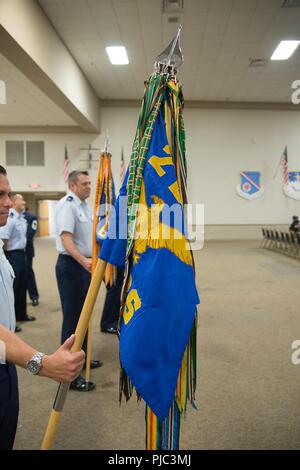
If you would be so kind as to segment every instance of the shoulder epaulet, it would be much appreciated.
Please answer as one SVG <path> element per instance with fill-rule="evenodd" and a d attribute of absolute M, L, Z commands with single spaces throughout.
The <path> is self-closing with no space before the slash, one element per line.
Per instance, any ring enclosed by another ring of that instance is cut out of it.
<path fill-rule="evenodd" d="M 66 200 L 69 201 L 73 201 L 73 197 L 72 196 L 68 196 Z"/>

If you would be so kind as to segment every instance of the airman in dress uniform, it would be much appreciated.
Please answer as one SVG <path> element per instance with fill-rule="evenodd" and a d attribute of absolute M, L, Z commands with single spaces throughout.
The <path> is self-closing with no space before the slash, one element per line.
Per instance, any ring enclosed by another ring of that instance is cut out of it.
<path fill-rule="evenodd" d="M 13 206 L 10 210 L 6 225 L 0 228 L 0 238 L 3 240 L 6 256 L 8 260 L 13 268 L 15 276 L 14 282 L 15 312 L 17 321 L 34 321 L 35 317 L 27 315 L 26 295 L 27 285 L 27 270 L 25 249 L 27 240 L 26 236 L 27 230 L 27 223 L 23 215 L 26 203 L 22 195 L 16 194 L 12 199 Z M 16 331 L 21 331 L 18 327 Z"/>
<path fill-rule="evenodd" d="M 25 368 L 32 374 L 48 377 L 61 382 L 70 382 L 79 374 L 84 362 L 84 351 L 74 353 L 70 351 L 75 340 L 74 336 L 70 338 L 54 353 L 50 355 L 46 355 L 38 351 L 20 339 L 13 332 L 15 328 L 15 317 L 13 288 L 14 272 L 3 251 L 3 243 L 0 239 L 0 358 L 0 450 L 10 450 L 13 446 L 17 425 L 19 406 L 17 374 L 15 364 Z M 9 215 L 9 210 L 12 206 L 10 195 L 11 190 L 5 169 L 0 164 L 0 227 L 5 226 Z"/>
<path fill-rule="evenodd" d="M 91 182 L 88 173 L 83 171 L 72 171 L 68 177 L 69 192 L 61 199 L 57 205 L 55 214 L 56 247 L 59 254 L 56 266 L 56 275 L 63 313 L 63 320 L 61 338 L 62 342 L 75 331 L 89 287 L 91 277 L 92 233 L 92 218 L 91 211 L 85 200 L 90 196 L 91 188 Z M 86 382 L 83 377 L 79 376 L 71 385 L 71 389 L 79 391 L 89 391 L 95 388 L 94 382 Z M 103 364 L 99 361 L 91 361 L 91 368 L 97 368 Z M 86 343 L 85 341 L 82 348 L 86 351 Z"/>
<path fill-rule="evenodd" d="M 39 294 L 36 282 L 35 274 L 33 270 L 33 259 L 35 255 L 34 244 L 33 240 L 36 234 L 38 225 L 37 222 L 37 216 L 32 213 L 27 208 L 23 213 L 24 218 L 27 222 L 27 231 L 26 238 L 27 236 L 27 241 L 25 249 L 27 265 L 27 289 L 33 306 L 37 306 L 39 303 Z"/>

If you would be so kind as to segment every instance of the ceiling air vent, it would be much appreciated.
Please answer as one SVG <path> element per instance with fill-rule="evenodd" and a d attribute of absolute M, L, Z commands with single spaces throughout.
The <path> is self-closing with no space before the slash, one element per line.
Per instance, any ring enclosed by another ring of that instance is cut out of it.
<path fill-rule="evenodd" d="M 249 58 L 249 67 L 264 67 L 266 65 L 267 61 L 266 59 L 257 59 Z"/>
<path fill-rule="evenodd" d="M 177 23 L 179 22 L 179 18 L 177 17 L 169 17 L 168 19 L 168 23 Z"/>
<path fill-rule="evenodd" d="M 299 9 L 300 5 L 300 0 L 284 0 L 282 5 L 281 8 L 290 8 L 295 7 L 293 8 L 298 7 Z"/>
<path fill-rule="evenodd" d="M 163 0 L 163 11 L 164 13 L 168 13 L 181 12 L 183 9 L 183 0 Z"/>

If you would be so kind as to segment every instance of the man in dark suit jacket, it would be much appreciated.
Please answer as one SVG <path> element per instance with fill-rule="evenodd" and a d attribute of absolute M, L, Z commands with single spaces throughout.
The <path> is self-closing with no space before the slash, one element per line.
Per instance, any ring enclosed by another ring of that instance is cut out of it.
<path fill-rule="evenodd" d="M 294 232 L 298 232 L 300 231 L 300 227 L 299 220 L 298 216 L 293 216 L 293 220 L 289 228 L 290 231 Z"/>
<path fill-rule="evenodd" d="M 37 229 L 37 217 L 29 211 L 27 207 L 23 214 L 27 222 L 27 242 L 25 250 L 26 254 L 27 262 L 27 287 L 30 298 L 33 306 L 37 306 L 39 303 L 39 295 L 36 283 L 35 275 L 32 267 L 33 263 L 33 257 L 35 256 L 34 245 L 33 239 L 36 233 Z"/>

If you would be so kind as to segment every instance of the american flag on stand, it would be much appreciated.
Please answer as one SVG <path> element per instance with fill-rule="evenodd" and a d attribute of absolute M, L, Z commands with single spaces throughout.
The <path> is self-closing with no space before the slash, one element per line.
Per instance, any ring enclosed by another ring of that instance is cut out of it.
<path fill-rule="evenodd" d="M 67 183 L 70 171 L 70 164 L 68 156 L 67 146 L 65 144 L 65 155 L 64 159 L 63 172 L 64 182 Z"/>
<path fill-rule="evenodd" d="M 286 146 L 283 153 L 281 157 L 281 164 L 282 166 L 284 183 L 285 185 L 289 183 L 288 165 L 288 159 L 287 146 Z"/>
<path fill-rule="evenodd" d="M 120 184 L 122 185 L 124 179 L 125 173 L 125 165 L 124 156 L 123 147 L 122 145 L 121 155 L 120 172 Z"/>

